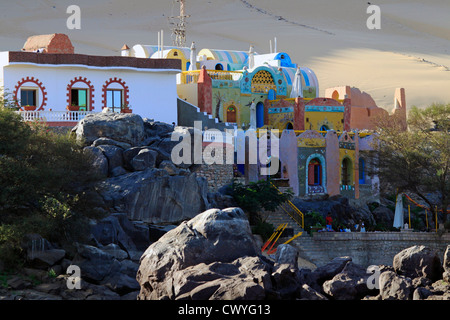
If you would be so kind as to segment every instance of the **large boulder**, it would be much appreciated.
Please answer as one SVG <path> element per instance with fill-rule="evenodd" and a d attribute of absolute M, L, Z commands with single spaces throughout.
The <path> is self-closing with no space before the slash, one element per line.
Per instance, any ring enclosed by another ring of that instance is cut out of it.
<path fill-rule="evenodd" d="M 99 245 L 106 246 L 113 244 L 117 245 L 127 253 L 127 257 L 138 260 L 141 254 L 143 253 L 150 243 L 149 236 L 149 228 L 143 225 L 138 224 L 134 224 L 130 221 L 128 219 L 125 213 L 114 213 L 109 216 L 97 222 L 91 226 L 91 232 L 94 239 Z"/>
<path fill-rule="evenodd" d="M 142 256 L 137 278 L 141 288 L 138 298 L 142 300 L 194 298 L 227 299 L 264 299 L 266 287 L 270 287 L 270 271 L 266 263 L 258 255 L 259 249 L 256 245 L 245 213 L 239 208 L 229 208 L 223 210 L 211 209 L 199 214 L 192 219 L 171 230 L 150 246 Z"/>
<path fill-rule="evenodd" d="M 331 280 L 326 281 L 323 285 L 324 292 L 328 295 L 332 297 L 337 300 L 356 300 L 360 299 L 369 294 L 369 290 L 367 284 L 367 280 L 369 276 L 364 268 L 350 261 L 346 265 L 342 271 L 334 276 Z"/>
<path fill-rule="evenodd" d="M 393 262 L 393 266 L 397 274 L 411 278 L 426 277 L 434 281 L 440 279 L 442 274 L 440 259 L 437 252 L 428 247 L 422 245 L 418 246 L 416 245 L 403 250 L 396 255 L 395 256 Z"/>
<path fill-rule="evenodd" d="M 394 272 L 390 271 L 382 272 L 379 279 L 380 292 L 381 300 L 409 300 L 412 298 L 414 287 L 413 289 L 412 280 L 408 277 L 399 275 Z"/>
<path fill-rule="evenodd" d="M 191 218 L 210 207 L 207 197 L 207 183 L 205 178 L 198 178 L 195 173 L 184 175 L 171 176 L 165 169 L 148 168 L 147 169 L 118 176 L 102 181 L 99 187 L 99 192 L 108 206 L 115 208 L 123 212 L 128 212 L 128 219 L 158 224 L 159 223 L 174 223 Z"/>
<path fill-rule="evenodd" d="M 77 124 L 72 130 L 76 135 L 77 139 L 84 141 L 87 145 L 91 145 L 96 140 L 100 138 L 108 138 L 119 142 L 123 142 L 132 145 L 139 145 L 145 137 L 144 121 L 139 115 L 135 114 L 107 113 L 97 113 L 88 115 Z"/>
<path fill-rule="evenodd" d="M 342 257 L 337 257 L 333 259 L 325 265 L 319 267 L 312 272 L 303 269 L 300 277 L 302 282 L 308 285 L 318 292 L 323 293 L 323 289 L 322 286 L 325 281 L 330 280 L 337 274 L 341 272 L 347 264 L 348 262 L 352 261 L 352 258 L 348 256 Z"/>

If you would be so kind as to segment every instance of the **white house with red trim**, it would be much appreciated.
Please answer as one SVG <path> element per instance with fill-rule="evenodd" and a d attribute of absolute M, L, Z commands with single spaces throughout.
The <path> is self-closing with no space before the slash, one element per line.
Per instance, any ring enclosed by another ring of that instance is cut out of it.
<path fill-rule="evenodd" d="M 0 86 L 13 97 L 23 116 L 26 120 L 39 119 L 47 121 L 49 125 L 72 125 L 89 112 L 101 112 L 105 107 L 114 112 L 132 112 L 141 116 L 169 123 L 177 122 L 177 94 L 176 75 L 181 72 L 180 60 L 170 59 L 148 59 L 114 56 L 101 56 L 74 54 L 70 41 L 65 34 L 50 35 L 30 37 L 21 52 L 0 52 Z"/>

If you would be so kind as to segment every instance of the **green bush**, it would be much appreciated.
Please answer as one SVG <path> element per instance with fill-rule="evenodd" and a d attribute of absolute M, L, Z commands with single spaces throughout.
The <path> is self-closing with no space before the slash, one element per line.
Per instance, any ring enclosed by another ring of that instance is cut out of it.
<path fill-rule="evenodd" d="M 256 225 L 253 230 L 253 233 L 261 235 L 263 241 L 267 241 L 273 233 L 274 233 L 275 229 L 273 225 L 267 222 L 259 221 Z"/>
<path fill-rule="evenodd" d="M 39 123 L 26 123 L 10 109 L 0 107 L 0 259 L 6 264 L 16 264 L 22 253 L 21 240 L 26 233 L 37 233 L 51 241 L 62 243 L 71 243 L 83 237 L 87 220 L 91 215 L 90 210 L 84 204 L 88 203 L 84 196 L 83 189 L 91 182 L 95 181 L 96 177 L 92 172 L 91 165 L 92 161 L 83 151 L 81 146 L 71 135 L 61 135 L 54 133 L 45 126 Z"/>
<path fill-rule="evenodd" d="M 288 200 L 292 197 L 292 192 L 289 191 L 281 194 L 272 184 L 270 180 L 261 180 L 257 182 L 252 182 L 247 185 L 234 181 L 233 182 L 231 191 L 234 199 L 241 208 L 249 214 L 250 224 L 257 224 L 261 219 L 260 213 L 262 210 L 275 211 L 280 205 Z"/>

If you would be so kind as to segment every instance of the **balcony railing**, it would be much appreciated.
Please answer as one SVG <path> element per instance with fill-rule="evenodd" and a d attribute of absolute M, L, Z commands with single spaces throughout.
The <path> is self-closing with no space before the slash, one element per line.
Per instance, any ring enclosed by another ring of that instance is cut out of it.
<path fill-rule="evenodd" d="M 212 70 L 207 70 L 209 77 L 213 80 L 218 80 L 239 81 L 242 76 L 242 72 L 238 71 L 234 71 Z M 183 84 L 198 83 L 198 80 L 201 70 L 196 70 L 192 71 L 185 71 L 180 74 L 180 82 Z"/>
<path fill-rule="evenodd" d="M 24 121 L 32 121 L 53 122 L 77 122 L 82 119 L 87 115 L 97 113 L 90 111 L 16 111 L 21 116 Z"/>

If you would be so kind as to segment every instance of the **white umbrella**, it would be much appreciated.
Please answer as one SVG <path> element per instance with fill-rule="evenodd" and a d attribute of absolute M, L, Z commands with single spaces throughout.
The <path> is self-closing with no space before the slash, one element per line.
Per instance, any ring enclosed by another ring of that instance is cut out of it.
<path fill-rule="evenodd" d="M 290 97 L 291 98 L 303 97 L 302 86 L 301 77 L 301 73 L 300 68 L 297 68 L 296 74 L 295 75 L 294 80 L 292 84 L 292 88 L 291 92 Z"/>
<path fill-rule="evenodd" d="M 197 61 L 196 60 L 196 55 L 197 57 L 196 51 L 195 42 L 192 42 L 192 44 L 190 48 L 190 64 L 189 71 L 192 71 L 197 69 L 196 66 Z"/>
<path fill-rule="evenodd" d="M 404 223 L 403 208 L 403 199 L 402 194 L 398 194 L 397 197 L 395 211 L 393 226 L 393 227 L 398 228 L 402 228 Z"/>

